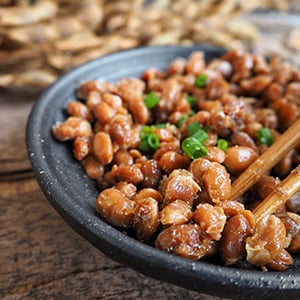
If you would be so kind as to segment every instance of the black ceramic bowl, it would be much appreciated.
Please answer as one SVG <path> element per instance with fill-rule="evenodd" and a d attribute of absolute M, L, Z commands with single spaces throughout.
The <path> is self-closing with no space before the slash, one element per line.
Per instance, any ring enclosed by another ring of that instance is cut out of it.
<path fill-rule="evenodd" d="M 123 233 L 100 219 L 95 211 L 95 201 L 98 191 L 96 184 L 86 176 L 80 164 L 73 159 L 72 152 L 69 144 L 60 142 L 53 138 L 51 131 L 52 124 L 65 119 L 65 111 L 66 103 L 75 98 L 75 90 L 82 81 L 92 79 L 99 79 L 105 81 L 118 81 L 121 77 L 132 76 L 140 76 L 143 71 L 151 67 L 165 69 L 171 60 L 179 56 L 187 57 L 192 51 L 199 50 L 205 51 L 207 60 L 220 56 L 225 50 L 208 46 L 165 46 L 140 48 L 113 54 L 87 63 L 76 68 L 64 75 L 43 94 L 34 106 L 28 121 L 27 132 L 27 141 L 28 153 L 39 184 L 51 204 L 71 227 L 109 257 L 151 277 L 178 285 L 199 292 L 226 298 L 241 299 L 300 299 L 300 272 L 299 259 L 295 259 L 296 267 L 283 272 L 264 272 L 226 267 L 203 261 L 192 261 L 163 252 L 139 241 Z"/>

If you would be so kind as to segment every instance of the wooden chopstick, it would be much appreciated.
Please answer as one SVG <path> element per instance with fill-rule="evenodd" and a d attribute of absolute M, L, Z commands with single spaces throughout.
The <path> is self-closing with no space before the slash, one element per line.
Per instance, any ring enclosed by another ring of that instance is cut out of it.
<path fill-rule="evenodd" d="M 265 217 L 265 216 L 273 214 L 277 210 L 291 197 L 297 192 L 300 191 L 300 165 L 298 165 L 267 197 L 253 210 L 254 215 L 257 222 Z"/>
<path fill-rule="evenodd" d="M 291 150 L 297 146 L 300 142 L 300 118 L 291 125 L 278 139 L 276 142 L 275 142 L 259 157 L 233 182 L 230 200 L 234 200 L 243 194 L 260 179 L 260 177 L 273 167 Z"/>

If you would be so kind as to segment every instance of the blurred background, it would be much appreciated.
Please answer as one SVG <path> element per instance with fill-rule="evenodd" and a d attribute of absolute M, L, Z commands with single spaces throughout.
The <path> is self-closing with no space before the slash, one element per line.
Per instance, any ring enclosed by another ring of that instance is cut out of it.
<path fill-rule="evenodd" d="M 270 54 L 279 55 L 298 64 L 300 55 L 300 19 L 297 14 L 300 10 L 300 1 L 292 0 L 254 0 L 250 1 L 238 0 L 156 0 L 152 1 L 132 0 L 125 1 L 107 0 L 38 0 L 34 1 L 24 0 L 0 0 L 0 88 L 5 89 L 15 88 L 30 89 L 43 89 L 55 80 L 62 73 L 75 66 L 100 56 L 120 50 L 145 45 L 187 44 L 200 43 L 208 43 L 228 48 L 242 47 L 248 50 Z"/>

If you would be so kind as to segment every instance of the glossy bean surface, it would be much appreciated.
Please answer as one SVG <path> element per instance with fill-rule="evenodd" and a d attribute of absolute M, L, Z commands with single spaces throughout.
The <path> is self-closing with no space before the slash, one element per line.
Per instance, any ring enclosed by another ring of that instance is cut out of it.
<path fill-rule="evenodd" d="M 254 269 L 283 271 L 293 265 L 293 255 L 300 253 L 300 194 L 296 193 L 273 214 L 260 221 L 256 220 L 252 210 L 272 192 L 300 161 L 300 145 L 293 149 L 271 169 L 266 172 L 247 192 L 236 199 L 231 199 L 232 183 L 282 135 L 284 131 L 300 117 L 300 72 L 289 64 L 274 57 L 266 58 L 258 54 L 252 54 L 240 49 L 231 49 L 221 56 L 207 62 L 204 51 L 196 51 L 185 57 L 174 58 L 164 70 L 153 68 L 142 71 L 140 77 L 120 78 L 115 82 L 102 82 L 98 80 L 83 81 L 77 89 L 77 99 L 68 99 L 65 111 L 68 115 L 65 120 L 53 124 L 52 131 L 55 138 L 61 141 L 69 141 L 65 147 L 72 149 L 73 157 L 80 162 L 87 176 L 96 182 L 99 194 L 94 205 L 100 217 L 132 237 L 170 253 L 194 260 L 204 260 L 237 267 L 252 265 Z M 150 23 L 145 32 L 157 31 L 157 23 Z M 114 18 L 106 25 L 114 27 Z"/>

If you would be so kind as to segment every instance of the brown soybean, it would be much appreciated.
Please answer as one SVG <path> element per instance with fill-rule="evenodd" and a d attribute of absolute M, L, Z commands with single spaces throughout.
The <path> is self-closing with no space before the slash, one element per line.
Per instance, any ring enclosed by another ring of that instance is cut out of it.
<path fill-rule="evenodd" d="M 61 123 L 54 125 L 52 128 L 53 133 L 56 138 L 61 141 L 71 140 L 77 137 L 88 136 L 92 135 L 92 130 L 91 126 L 89 122 L 78 117 L 67 117 L 69 118 L 65 121 Z"/>
<path fill-rule="evenodd" d="M 117 226 L 132 227 L 135 213 L 135 202 L 129 199 L 120 191 L 114 188 L 109 188 L 100 193 L 96 201 L 96 208 L 99 213 L 107 220 L 111 223 Z"/>
<path fill-rule="evenodd" d="M 258 136 L 259 129 L 268 128 L 275 141 L 300 115 L 300 73 L 290 65 L 274 58 L 268 59 L 235 48 L 208 63 L 202 51 L 191 53 L 188 58 L 175 58 L 164 71 L 152 68 L 143 72 L 140 78 L 123 78 L 115 83 L 93 80 L 81 83 L 77 91 L 78 99 L 69 101 L 67 105 L 68 118 L 52 126 L 53 136 L 62 141 L 72 140 L 74 157 L 81 163 L 88 177 L 96 181 L 99 192 L 96 202 L 96 209 L 100 217 L 121 230 L 129 229 L 127 233 L 164 251 L 194 260 L 199 260 L 205 256 L 214 256 L 213 261 L 221 259 L 225 265 L 241 266 L 244 260 L 260 269 L 283 271 L 293 263 L 292 254 L 300 251 L 300 197 L 298 192 L 271 215 L 257 222 L 252 210 L 272 192 L 300 161 L 300 146 L 294 148 L 243 195 L 232 201 L 232 182 L 270 147 Z M 109 29 L 118 29 L 127 20 L 118 14 L 107 23 Z M 160 28 L 162 24 L 158 24 L 156 14 L 146 16 L 152 25 L 146 32 L 146 36 Z M 150 92 L 154 92 L 158 100 L 154 107 L 148 108 L 143 100 Z M 180 20 L 175 18 L 165 26 L 179 29 Z M 127 34 L 134 36 L 140 24 L 131 24 Z M 159 42 L 166 42 L 171 37 L 158 37 Z M 224 139 L 224 148 L 219 142 Z M 121 5 L 123 11 L 128 9 Z M 194 30 L 199 30 L 196 24 Z"/>
<path fill-rule="evenodd" d="M 229 169 L 234 173 L 239 173 L 245 170 L 258 156 L 257 152 L 251 148 L 250 147 L 242 146 L 235 146 L 227 149 L 226 153 L 226 157 L 224 163 L 228 169 Z"/>
<path fill-rule="evenodd" d="M 109 164 L 113 159 L 113 147 L 112 142 L 109 135 L 107 133 L 103 132 L 97 132 L 94 137 L 93 140 L 93 153 L 100 163 L 104 164 Z"/>

